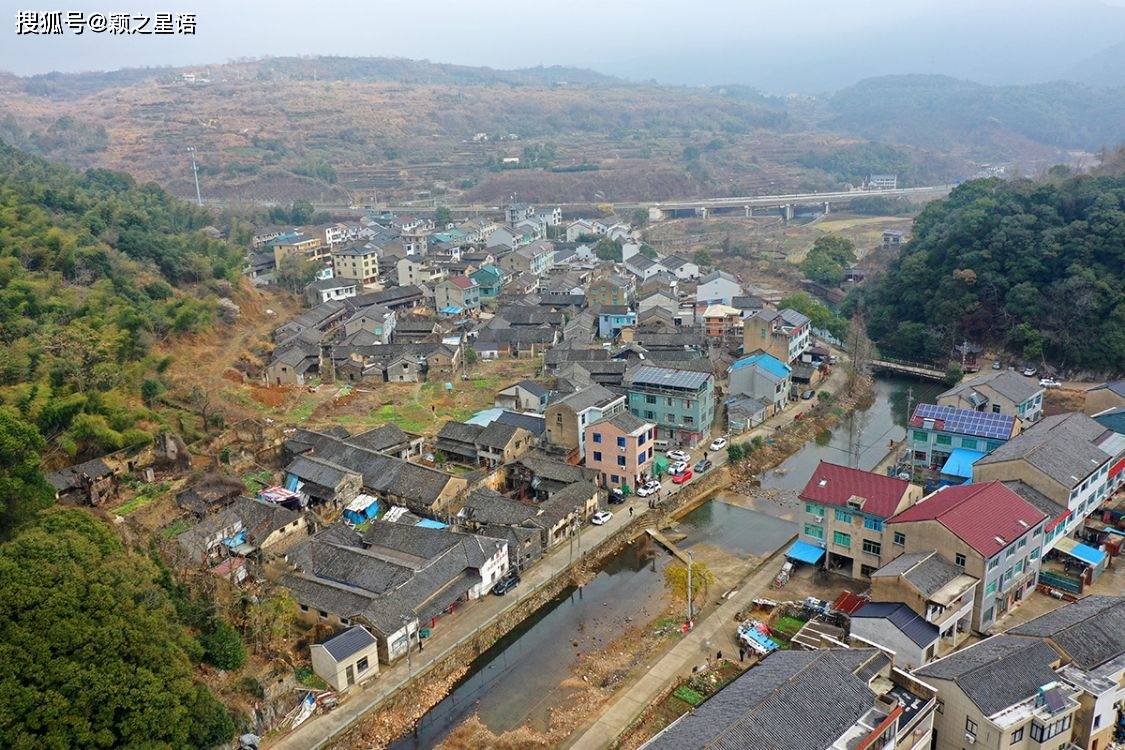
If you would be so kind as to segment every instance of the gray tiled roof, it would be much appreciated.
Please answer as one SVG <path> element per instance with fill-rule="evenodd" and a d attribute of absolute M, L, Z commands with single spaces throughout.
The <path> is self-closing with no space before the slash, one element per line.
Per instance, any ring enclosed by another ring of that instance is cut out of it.
<path fill-rule="evenodd" d="M 875 704 L 875 695 L 860 675 L 872 671 L 864 668 L 887 663 L 876 649 L 827 649 L 814 651 L 781 651 L 773 653 L 654 738 L 646 747 L 650 750 L 694 750 L 702 748 L 721 750 L 825 750 Z"/>
<path fill-rule="evenodd" d="M 892 624 L 919 647 L 924 649 L 938 639 L 939 631 L 937 627 L 915 612 L 906 604 L 899 602 L 869 602 L 851 614 L 852 619 L 885 619 Z"/>
<path fill-rule="evenodd" d="M 975 465 L 983 466 L 1010 460 L 1023 460 L 1040 471 L 1066 487 L 1072 488 L 1110 459 L 1109 455 L 1095 445 L 1093 441 L 1105 432 L 1105 428 L 1083 413 L 1068 413 L 1047 417 L 977 461 Z"/>
<path fill-rule="evenodd" d="M 286 473 L 296 476 L 302 480 L 309 482 L 331 489 L 338 487 L 346 478 L 349 473 L 354 473 L 343 467 L 316 456 L 299 455 L 286 468 Z"/>
<path fill-rule="evenodd" d="M 358 434 L 349 438 L 349 442 L 377 451 L 381 451 L 409 442 L 409 436 L 397 424 L 389 423 Z"/>
<path fill-rule="evenodd" d="M 1042 639 L 1005 634 L 988 638 L 920 668 L 915 673 L 924 679 L 929 677 L 954 681 L 986 717 L 1033 696 L 1040 687 L 1058 679 L 1052 667 L 1061 657 Z"/>
<path fill-rule="evenodd" d="M 1010 400 L 1018 404 L 1030 398 L 1043 389 L 1034 379 L 1027 378 L 1013 371 L 1002 370 L 995 372 L 987 373 L 963 381 L 952 388 L 939 395 L 938 398 L 966 394 L 986 385 Z"/>
<path fill-rule="evenodd" d="M 620 398 L 619 396 L 603 386 L 597 385 L 592 385 L 558 400 L 557 404 L 567 406 L 576 412 L 580 412 L 595 406 L 604 406 Z"/>
<path fill-rule="evenodd" d="M 1076 664 L 1084 669 L 1092 669 L 1125 653 L 1125 596 L 1088 596 L 1011 629 L 1012 634 L 1050 638 L 1072 658 Z"/>
<path fill-rule="evenodd" d="M 1030 503 L 1042 512 L 1050 519 L 1055 519 L 1064 514 L 1068 509 L 1045 495 L 1033 487 L 1020 480 L 1002 481 L 1005 486 Z"/>

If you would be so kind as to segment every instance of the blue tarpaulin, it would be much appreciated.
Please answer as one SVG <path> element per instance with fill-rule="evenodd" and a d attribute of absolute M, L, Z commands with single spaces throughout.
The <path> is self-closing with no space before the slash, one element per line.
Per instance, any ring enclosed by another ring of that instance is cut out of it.
<path fill-rule="evenodd" d="M 818 563 L 825 554 L 825 548 L 811 544 L 799 540 L 794 542 L 786 553 L 786 557 L 790 558 L 803 563 L 814 564 Z"/>
<path fill-rule="evenodd" d="M 1099 566 L 1105 559 L 1106 553 L 1100 550 L 1078 542 L 1068 538 L 1062 538 L 1056 544 L 1056 549 L 1092 566 Z"/>
<path fill-rule="evenodd" d="M 981 452 L 962 448 L 955 448 L 941 470 L 941 474 L 968 479 L 972 478 L 974 463 L 985 455 Z"/>
<path fill-rule="evenodd" d="M 448 528 L 448 525 L 432 519 L 423 519 L 416 524 L 417 527 L 435 529 L 443 529 Z"/>

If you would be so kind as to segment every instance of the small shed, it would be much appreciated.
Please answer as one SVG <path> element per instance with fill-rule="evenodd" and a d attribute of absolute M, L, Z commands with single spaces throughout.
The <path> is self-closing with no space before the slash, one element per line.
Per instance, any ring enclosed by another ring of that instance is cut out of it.
<path fill-rule="evenodd" d="M 309 649 L 314 672 L 336 691 L 343 691 L 356 684 L 377 675 L 378 671 L 377 638 L 363 626 L 356 625 L 338 634 L 321 644 L 313 644 Z"/>
<path fill-rule="evenodd" d="M 357 526 L 367 522 L 375 518 L 379 511 L 379 504 L 377 498 L 367 494 L 360 494 L 346 507 L 343 513 L 345 521 Z"/>

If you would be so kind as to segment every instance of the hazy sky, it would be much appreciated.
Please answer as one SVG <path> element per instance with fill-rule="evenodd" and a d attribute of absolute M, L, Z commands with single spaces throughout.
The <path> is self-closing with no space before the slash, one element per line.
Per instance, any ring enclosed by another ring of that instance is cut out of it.
<path fill-rule="evenodd" d="M 158 65 L 186 65 L 221 62 L 240 57 L 319 54 L 396 56 L 499 67 L 561 64 L 582 66 L 635 78 L 653 77 L 679 83 L 753 83 L 770 89 L 815 86 L 819 76 L 830 89 L 838 78 L 889 72 L 943 72 L 997 79 L 1051 77 L 1052 66 L 1071 63 L 1114 42 L 1125 41 L 1125 0 L 700 0 L 688 3 L 669 0 L 536 0 L 326 0 L 178 0 L 174 3 L 69 0 L 67 5 L 42 5 L 32 0 L 0 0 L 7 21 L 0 46 L 0 68 L 21 74 Z M 21 37 L 14 33 L 18 10 L 55 10 L 112 13 L 195 12 L 198 26 L 196 37 L 95 36 Z M 1021 41 L 1041 48 L 1025 62 L 1018 51 Z"/>

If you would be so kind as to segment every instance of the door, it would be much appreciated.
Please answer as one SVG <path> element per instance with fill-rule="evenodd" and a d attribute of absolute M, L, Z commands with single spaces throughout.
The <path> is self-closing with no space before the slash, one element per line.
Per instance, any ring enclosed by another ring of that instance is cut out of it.
<path fill-rule="evenodd" d="M 354 669 L 352 665 L 346 666 L 346 681 L 348 686 L 355 685 L 355 680 Z"/>

